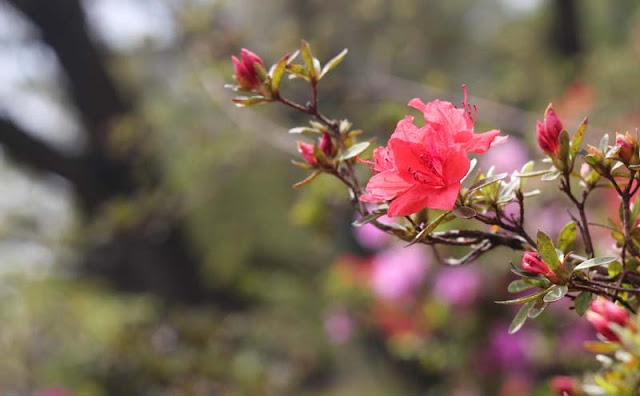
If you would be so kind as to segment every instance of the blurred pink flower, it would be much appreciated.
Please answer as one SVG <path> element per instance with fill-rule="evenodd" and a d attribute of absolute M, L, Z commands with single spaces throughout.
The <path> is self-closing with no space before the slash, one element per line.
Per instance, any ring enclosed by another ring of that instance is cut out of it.
<path fill-rule="evenodd" d="M 422 246 L 415 245 L 408 247 L 395 247 L 378 254 L 373 260 L 372 265 L 371 282 L 371 286 L 376 296 L 385 300 L 395 300 L 400 299 L 409 295 L 417 289 L 422 283 L 425 277 L 428 267 L 428 256 Z"/>
<path fill-rule="evenodd" d="M 346 311 L 338 311 L 333 313 L 332 313 L 325 319 L 324 326 L 329 341 L 335 344 L 342 344 L 348 341 L 352 337 L 354 330 L 354 324 L 351 316 Z"/>
<path fill-rule="evenodd" d="M 465 266 L 459 267 L 450 267 L 442 269 L 438 274 L 435 280 L 433 288 L 433 294 L 449 304 L 456 307 L 467 307 L 471 305 L 476 301 L 482 285 L 481 275 L 476 268 Z"/>
<path fill-rule="evenodd" d="M 484 350 L 480 357 L 479 365 L 479 369 L 493 373 L 497 370 L 510 373 L 525 372 L 529 369 L 530 363 L 530 351 L 533 346 L 531 329 L 525 328 L 514 334 L 508 334 L 508 324 L 503 323 L 494 326 L 490 332 L 488 341 Z"/>
<path fill-rule="evenodd" d="M 496 172 L 511 172 L 522 167 L 529 159 L 529 154 L 526 145 L 520 140 L 511 136 L 504 144 L 496 145 L 491 148 L 485 155 L 479 158 L 482 169 L 487 169 L 492 166 L 495 166 Z"/>
<path fill-rule="evenodd" d="M 73 396 L 72 393 L 63 388 L 50 388 L 52 389 L 41 390 L 43 391 L 38 391 L 33 394 L 33 396 Z"/>
<path fill-rule="evenodd" d="M 359 227 L 354 227 L 354 235 L 358 243 L 362 246 L 369 249 L 379 249 L 386 245 L 391 236 L 388 234 L 378 229 L 373 224 L 366 224 Z M 389 224 L 394 221 L 386 215 L 378 218 L 379 223 Z"/>

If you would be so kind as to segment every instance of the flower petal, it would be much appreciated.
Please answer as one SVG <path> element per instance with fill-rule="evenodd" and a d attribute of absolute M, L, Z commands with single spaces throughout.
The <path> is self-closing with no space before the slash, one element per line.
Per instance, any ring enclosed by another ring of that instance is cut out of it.
<path fill-rule="evenodd" d="M 461 142 L 463 149 L 468 152 L 485 153 L 493 143 L 497 144 L 502 143 L 507 139 L 499 139 L 498 135 L 502 132 L 499 130 L 495 129 L 484 133 L 478 134 L 473 134 L 469 140 L 465 142 Z"/>
<path fill-rule="evenodd" d="M 360 197 L 360 201 L 371 202 L 381 202 L 395 198 L 396 196 L 412 187 L 412 184 L 406 182 L 396 173 L 392 170 L 388 170 L 377 174 L 371 177 L 366 187 L 366 193 Z"/>

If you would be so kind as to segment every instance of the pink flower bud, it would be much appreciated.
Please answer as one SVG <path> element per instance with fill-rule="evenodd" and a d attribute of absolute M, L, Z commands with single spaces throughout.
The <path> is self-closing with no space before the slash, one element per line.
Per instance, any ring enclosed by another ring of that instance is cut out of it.
<path fill-rule="evenodd" d="M 619 341 L 619 338 L 611 329 L 609 324 L 614 323 L 620 326 L 626 326 L 629 320 L 629 316 L 628 312 L 614 303 L 603 298 L 599 298 L 590 304 L 590 310 L 586 313 L 586 317 L 596 330 L 599 333 L 607 339 L 611 341 Z"/>
<path fill-rule="evenodd" d="M 616 144 L 619 148 L 618 154 L 621 160 L 626 163 L 629 164 L 638 148 L 637 147 L 635 138 L 627 132 L 625 135 L 620 134 L 616 134 Z"/>
<path fill-rule="evenodd" d="M 298 144 L 298 150 L 306 161 L 306 162 L 315 167 L 319 164 L 315 156 L 315 148 L 313 144 L 298 141 L 297 146 Z"/>
<path fill-rule="evenodd" d="M 330 136 L 327 132 L 323 132 L 321 137 L 320 140 L 319 147 L 322 152 L 328 157 L 333 157 L 333 143 Z"/>
<path fill-rule="evenodd" d="M 536 274 L 540 274 L 552 280 L 557 279 L 555 274 L 540 257 L 536 252 L 531 252 L 529 251 L 524 253 L 521 265 L 524 270 L 531 273 Z"/>
<path fill-rule="evenodd" d="M 553 109 L 550 103 L 544 114 L 544 122 L 537 121 L 536 127 L 538 144 L 545 153 L 556 156 L 558 147 L 558 140 L 560 133 L 563 129 L 562 123 Z"/>
<path fill-rule="evenodd" d="M 256 69 L 256 63 L 264 68 L 264 64 L 260 57 L 254 53 L 244 48 L 241 51 L 241 60 L 234 56 L 232 56 L 232 61 L 234 65 L 235 74 L 234 77 L 240 86 L 249 90 L 255 90 L 260 87 L 261 82 Z"/>

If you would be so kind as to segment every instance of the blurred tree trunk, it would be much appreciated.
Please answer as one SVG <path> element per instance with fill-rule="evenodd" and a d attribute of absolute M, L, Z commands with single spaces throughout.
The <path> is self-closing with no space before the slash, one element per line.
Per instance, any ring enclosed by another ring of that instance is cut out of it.
<path fill-rule="evenodd" d="M 577 5 L 575 0 L 555 0 L 552 2 L 553 12 L 553 20 L 550 35 L 550 43 L 552 48 L 559 54 L 567 57 L 572 58 L 578 55 L 582 52 L 582 42 L 580 34 L 580 26 Z"/>
<path fill-rule="evenodd" d="M 55 52 L 64 72 L 69 95 L 78 111 L 88 136 L 88 149 L 83 155 L 76 157 L 65 156 L 20 129 L 7 120 L 0 121 L 0 141 L 11 156 L 22 164 L 38 170 L 56 173 L 67 179 L 73 184 L 88 225 L 103 205 L 113 198 L 126 198 L 137 192 L 142 183 L 133 176 L 140 173 L 139 164 L 134 164 L 135 155 L 117 156 L 110 152 L 108 145 L 110 127 L 115 120 L 133 110 L 135 106 L 123 98 L 117 86 L 108 73 L 98 50 L 92 41 L 85 22 L 85 16 L 79 0 L 8 0 L 31 21 L 40 32 L 41 40 Z M 200 277 L 201 259 L 189 242 L 185 225 L 157 212 L 128 230 L 119 232 L 106 242 L 88 247 L 82 269 L 86 273 L 103 276 L 115 288 L 126 291 L 154 293 L 168 302 L 199 303 L 214 300 L 217 304 L 229 308 L 241 307 L 245 301 L 226 291 L 213 292 L 206 289 Z M 146 163 L 147 168 L 142 171 L 150 180 L 144 180 L 146 187 L 161 177 L 158 167 Z"/>

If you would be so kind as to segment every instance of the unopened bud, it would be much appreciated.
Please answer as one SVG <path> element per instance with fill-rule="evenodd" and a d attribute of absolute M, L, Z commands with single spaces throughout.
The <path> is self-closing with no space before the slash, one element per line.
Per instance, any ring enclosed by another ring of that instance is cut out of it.
<path fill-rule="evenodd" d="M 555 376 L 551 381 L 551 388 L 555 395 L 569 395 L 577 390 L 579 386 L 577 382 L 573 378 L 566 376 Z"/>
<path fill-rule="evenodd" d="M 633 162 L 637 162 L 638 157 L 637 153 L 638 149 L 636 139 L 632 135 L 627 132 L 625 135 L 620 134 L 616 134 L 616 144 L 619 148 L 618 155 L 621 160 L 626 164 L 629 164 Z M 636 161 L 634 161 L 634 156 L 635 158 Z"/>
<path fill-rule="evenodd" d="M 257 90 L 261 84 L 261 80 L 257 68 L 259 67 L 264 69 L 264 63 L 258 55 L 244 48 L 241 51 L 241 60 L 234 56 L 232 56 L 232 61 L 234 65 L 234 69 L 235 73 L 234 77 L 238 84 L 244 88 L 250 90 Z"/>
<path fill-rule="evenodd" d="M 333 157 L 334 153 L 334 146 L 331 137 L 328 132 L 323 132 L 321 137 L 320 140 L 319 147 L 322 152 L 329 158 Z"/>
<path fill-rule="evenodd" d="M 563 129 L 562 123 L 555 112 L 551 104 L 550 103 L 545 112 L 543 122 L 537 121 L 536 127 L 538 144 L 544 152 L 552 156 L 556 156 L 559 145 L 558 140 L 560 133 Z"/>
<path fill-rule="evenodd" d="M 553 282 L 557 281 L 557 276 L 547 265 L 540 257 L 536 252 L 530 252 L 524 252 L 521 265 L 524 270 L 531 273 L 543 275 Z"/>
<path fill-rule="evenodd" d="M 297 144 L 298 150 L 301 154 L 307 163 L 314 167 L 318 165 L 318 162 L 315 155 L 315 146 L 312 144 L 299 141 Z"/>
<path fill-rule="evenodd" d="M 610 327 L 611 322 L 621 326 L 626 326 L 629 321 L 629 315 L 626 310 L 625 310 L 614 303 L 601 297 L 591 303 L 590 308 L 586 315 L 587 320 L 593 325 L 597 332 L 607 339 L 615 342 L 619 341 L 619 337 L 613 331 Z"/>

